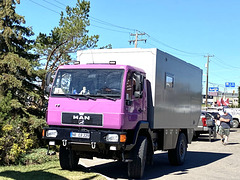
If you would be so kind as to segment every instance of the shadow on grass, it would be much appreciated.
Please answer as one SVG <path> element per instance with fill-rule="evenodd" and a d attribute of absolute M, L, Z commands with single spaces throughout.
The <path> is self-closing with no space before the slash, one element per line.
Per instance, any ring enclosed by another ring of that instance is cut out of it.
<path fill-rule="evenodd" d="M 46 169 L 32 171 L 26 172 L 16 171 L 12 170 L 8 170 L 0 172 L 0 180 L 1 178 L 2 177 L 9 178 L 17 180 L 55 180 L 68 180 L 68 178 L 66 178 L 60 175 L 49 172 L 47 172 L 44 170 L 55 169 L 60 167 L 56 166 L 55 167 L 45 168 Z M 85 167 L 80 165 L 75 171 L 80 171 L 85 173 L 89 173 L 90 171 L 86 168 Z M 90 180 L 98 177 L 100 175 L 94 175 L 83 178 L 80 180 Z M 73 171 L 64 170 L 60 169 L 62 171 L 67 171 L 70 173 Z"/>
<path fill-rule="evenodd" d="M 43 171 L 44 170 L 40 170 L 38 171 L 23 172 L 17 171 L 5 171 L 0 173 L 0 180 L 2 176 L 3 177 L 10 178 L 18 180 L 45 180 L 49 179 L 54 180 L 67 180 L 67 178 L 60 176 L 56 174 L 51 173 Z"/>

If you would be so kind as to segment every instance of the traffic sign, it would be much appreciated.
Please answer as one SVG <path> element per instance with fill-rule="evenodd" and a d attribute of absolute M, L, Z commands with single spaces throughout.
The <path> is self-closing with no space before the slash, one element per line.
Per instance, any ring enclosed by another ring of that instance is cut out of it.
<path fill-rule="evenodd" d="M 235 82 L 225 82 L 225 87 L 235 87 Z"/>
<path fill-rule="evenodd" d="M 219 87 L 209 87 L 209 92 L 218 92 L 219 91 Z"/>

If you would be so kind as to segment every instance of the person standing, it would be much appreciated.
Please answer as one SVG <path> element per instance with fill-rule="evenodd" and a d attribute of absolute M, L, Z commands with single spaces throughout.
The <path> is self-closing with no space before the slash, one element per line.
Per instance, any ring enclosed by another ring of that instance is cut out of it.
<path fill-rule="evenodd" d="M 222 142 L 225 146 L 228 142 L 230 133 L 230 121 L 232 121 L 232 118 L 231 114 L 230 114 L 224 110 L 224 114 L 220 117 L 220 121 L 219 134 L 220 135 L 222 139 Z"/>

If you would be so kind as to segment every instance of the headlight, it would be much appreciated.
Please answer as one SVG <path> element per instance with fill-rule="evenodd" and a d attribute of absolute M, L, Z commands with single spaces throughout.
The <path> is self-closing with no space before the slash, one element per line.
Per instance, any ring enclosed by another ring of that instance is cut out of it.
<path fill-rule="evenodd" d="M 106 141 L 111 142 L 118 142 L 119 140 L 119 138 L 118 134 L 108 134 L 106 137 Z"/>
<path fill-rule="evenodd" d="M 57 137 L 58 133 L 57 134 L 57 130 L 47 130 L 46 133 L 46 137 Z"/>

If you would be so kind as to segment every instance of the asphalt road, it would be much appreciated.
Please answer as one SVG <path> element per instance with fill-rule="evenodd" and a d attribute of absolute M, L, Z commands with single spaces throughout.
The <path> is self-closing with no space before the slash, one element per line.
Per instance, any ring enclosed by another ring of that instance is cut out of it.
<path fill-rule="evenodd" d="M 209 141 L 208 136 L 200 136 L 198 140 L 192 142 L 188 147 L 188 151 L 187 156 L 185 162 L 182 166 L 171 166 L 168 161 L 167 152 L 163 152 L 159 151 L 155 153 L 154 158 L 154 164 L 146 168 L 143 179 L 150 179 L 157 180 L 155 179 L 174 180 L 206 180 L 226 180 L 224 179 L 233 180 L 239 180 L 240 178 L 239 171 L 240 173 L 240 128 L 236 129 L 231 129 L 231 132 L 229 140 L 229 144 L 225 145 L 222 144 L 218 135 L 216 140 Z M 92 171 L 99 173 L 103 175 L 108 179 L 128 179 L 127 172 L 127 164 L 113 161 L 94 158 L 94 160 L 81 160 L 81 164 L 88 168 Z"/>

